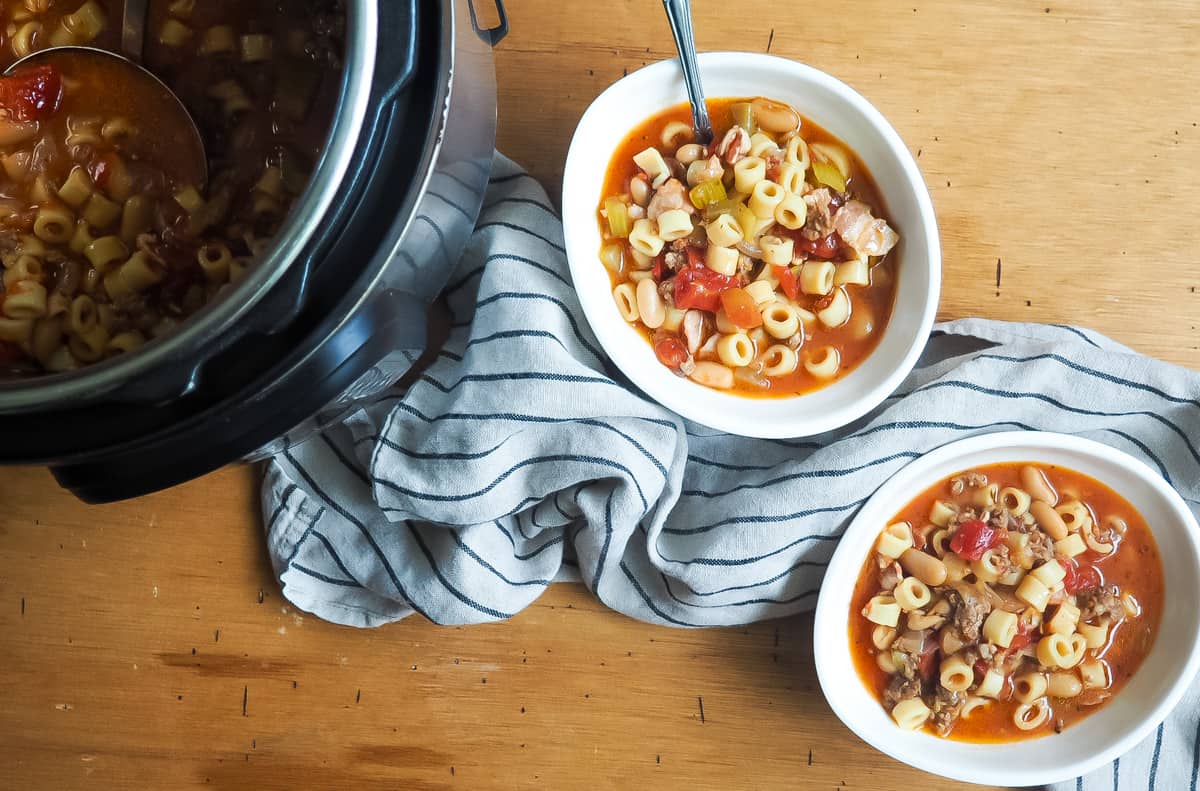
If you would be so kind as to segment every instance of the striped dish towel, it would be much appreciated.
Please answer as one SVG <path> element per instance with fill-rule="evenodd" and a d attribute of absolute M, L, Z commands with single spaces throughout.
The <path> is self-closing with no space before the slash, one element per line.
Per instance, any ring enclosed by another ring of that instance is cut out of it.
<path fill-rule="evenodd" d="M 607 606 L 637 619 L 680 627 L 729 626 L 812 609 L 825 566 L 849 517 L 879 484 L 915 457 L 955 439 L 986 432 L 1017 429 L 1075 432 L 1129 452 L 1156 468 L 1200 512 L 1200 375 L 1139 355 L 1094 332 L 1070 327 L 965 320 L 938 325 L 919 367 L 877 411 L 838 433 L 796 441 L 741 439 L 689 423 L 637 394 L 608 367 L 574 297 L 564 255 L 560 222 L 539 184 L 507 159 L 497 155 L 483 215 L 446 293 L 455 320 L 449 341 L 434 363 L 407 392 L 387 392 L 314 439 L 278 455 L 269 463 L 262 495 L 270 550 L 287 598 L 306 611 L 345 625 L 376 626 L 417 613 L 444 625 L 505 619 L 525 608 L 565 571 L 576 574 Z M 1168 726 L 1117 766 L 1065 788 L 1107 789 L 1123 778 L 1179 790 L 1196 780 L 1198 696 L 1194 692 Z"/>

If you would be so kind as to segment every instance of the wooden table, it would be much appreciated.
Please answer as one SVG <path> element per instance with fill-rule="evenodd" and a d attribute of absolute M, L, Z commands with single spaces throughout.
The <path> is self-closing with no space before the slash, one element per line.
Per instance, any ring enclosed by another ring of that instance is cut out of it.
<path fill-rule="evenodd" d="M 328 626 L 282 601 L 263 547 L 253 470 L 238 467 L 164 494 L 117 506 L 87 509 L 59 491 L 43 470 L 0 470 L 0 789 L 217 787 L 266 789 L 767 788 L 964 789 L 897 765 L 859 742 L 828 712 L 814 677 L 807 616 L 737 629 L 686 632 L 644 625 L 607 612 L 580 587 L 557 585 L 511 623 L 449 630 L 415 620 L 368 632 Z M 1057 0 L 997 2 L 860 0 L 852 4 L 719 3 L 695 0 L 701 49 L 746 48 L 802 59 L 851 83 L 887 114 L 918 157 L 938 208 L 945 249 L 944 318 L 968 315 L 1085 324 L 1170 361 L 1200 369 L 1200 274 L 1194 249 L 1200 218 L 1200 132 L 1194 78 L 1200 71 L 1200 14 L 1192 2 L 1163 0 L 1144 6 Z M 528 165 L 555 195 L 573 124 L 592 97 L 623 72 L 672 54 L 660 3 L 647 0 L 587 4 L 523 0 L 511 3 L 513 34 L 498 51 L 502 149 Z"/>

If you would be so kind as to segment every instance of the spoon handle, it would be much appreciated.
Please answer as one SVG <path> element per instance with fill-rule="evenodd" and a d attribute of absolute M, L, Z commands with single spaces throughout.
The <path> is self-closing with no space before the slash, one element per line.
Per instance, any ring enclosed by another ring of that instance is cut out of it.
<path fill-rule="evenodd" d="M 699 142 L 706 144 L 712 142 L 713 132 L 702 88 L 700 74 L 697 63 L 693 31 L 690 0 L 663 0 L 679 55 L 693 113 L 695 131 Z"/>
<path fill-rule="evenodd" d="M 142 64 L 148 0 L 125 0 L 122 27 L 122 35 L 121 46 L 123 54 L 135 63 Z"/>

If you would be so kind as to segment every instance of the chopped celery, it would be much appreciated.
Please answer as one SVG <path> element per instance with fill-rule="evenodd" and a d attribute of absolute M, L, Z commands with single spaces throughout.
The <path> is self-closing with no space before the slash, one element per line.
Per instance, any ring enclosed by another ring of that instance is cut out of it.
<path fill-rule="evenodd" d="M 757 233 L 759 225 L 759 219 L 747 205 L 740 202 L 734 211 L 734 218 L 741 229 L 744 240 L 753 240 L 757 237 Z"/>
<path fill-rule="evenodd" d="M 727 194 L 722 180 L 718 178 L 699 184 L 690 191 L 690 200 L 697 209 L 703 209 L 712 203 L 726 200 Z"/>
<path fill-rule="evenodd" d="M 811 165 L 814 176 L 818 182 L 822 183 L 840 192 L 846 191 L 846 182 L 841 172 L 836 165 L 830 162 L 822 162 L 814 160 Z"/>
<path fill-rule="evenodd" d="M 605 200 L 605 210 L 610 231 L 615 238 L 627 238 L 632 230 L 627 205 L 617 197 L 610 197 Z"/>
<path fill-rule="evenodd" d="M 758 131 L 758 127 L 754 117 L 753 108 L 751 103 L 735 103 L 730 106 L 734 123 L 747 131 L 747 133 L 752 135 Z"/>
<path fill-rule="evenodd" d="M 733 214 L 742 202 L 735 198 L 728 198 L 724 200 L 711 203 L 704 207 L 706 220 L 711 221 L 724 214 Z"/>

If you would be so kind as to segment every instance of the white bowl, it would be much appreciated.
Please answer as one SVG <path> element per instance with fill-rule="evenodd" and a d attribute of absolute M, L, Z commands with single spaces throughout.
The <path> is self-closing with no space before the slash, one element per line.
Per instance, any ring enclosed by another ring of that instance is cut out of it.
<path fill-rule="evenodd" d="M 814 638 L 816 668 L 824 694 L 836 714 L 851 730 L 877 749 L 911 766 L 956 780 L 1007 786 L 1038 786 L 1075 778 L 1113 760 L 1143 740 L 1179 702 L 1200 666 L 1200 634 L 1195 615 L 1200 604 L 1200 528 L 1181 497 L 1156 473 L 1139 461 L 1106 445 L 1072 436 L 1038 432 L 1005 432 L 972 437 L 936 449 L 903 468 L 874 493 L 850 524 L 828 568 L 817 605 Z M 902 731 L 856 674 L 848 642 L 849 608 L 857 576 L 883 525 L 917 493 L 961 470 L 994 462 L 1034 461 L 1063 466 L 1095 478 L 1118 492 L 1143 516 L 1153 532 L 1162 559 L 1166 594 L 1157 638 L 1139 670 L 1112 699 L 1059 734 L 1011 743 L 975 744 L 942 739 L 927 733 Z"/>
<path fill-rule="evenodd" d="M 649 344 L 617 312 L 607 271 L 598 258 L 601 241 L 596 215 L 608 163 L 618 146 L 635 126 L 653 114 L 688 99 L 677 60 L 654 63 L 618 81 L 596 99 L 581 118 L 571 144 L 564 173 L 563 214 L 566 245 L 572 277 L 589 324 L 612 361 L 646 394 L 686 418 L 726 432 L 755 437 L 797 437 L 815 434 L 846 425 L 880 404 L 913 368 L 926 342 L 938 305 L 941 277 L 941 252 L 933 206 L 919 170 L 898 134 L 879 112 L 850 87 L 823 72 L 789 60 L 766 55 L 730 52 L 700 54 L 699 65 L 706 94 L 711 97 L 747 97 L 761 95 L 786 102 L 845 142 L 865 163 L 885 200 L 887 217 L 900 233 L 898 290 L 892 317 L 875 351 L 846 377 L 816 392 L 788 398 L 756 399 L 713 390 L 678 377 L 657 361 Z"/>

